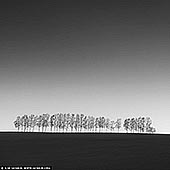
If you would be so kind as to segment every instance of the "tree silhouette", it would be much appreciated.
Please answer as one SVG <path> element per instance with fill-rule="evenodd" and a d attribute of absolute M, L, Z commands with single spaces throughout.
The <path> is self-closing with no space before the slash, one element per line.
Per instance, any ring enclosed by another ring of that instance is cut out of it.
<path fill-rule="evenodd" d="M 43 119 L 42 115 L 39 115 L 37 119 L 37 123 L 36 124 L 38 128 L 38 130 L 39 132 L 42 124 Z"/>
<path fill-rule="evenodd" d="M 14 124 L 15 128 L 17 128 L 19 132 L 21 125 L 21 120 L 20 116 L 17 116 L 16 121 L 15 119 Z"/>
<path fill-rule="evenodd" d="M 83 126 L 83 122 L 84 114 L 81 114 L 80 117 L 80 133 L 82 130 Z"/>
<path fill-rule="evenodd" d="M 72 113 L 70 122 L 71 132 L 73 132 L 75 121 L 75 114 L 73 114 Z"/>
<path fill-rule="evenodd" d="M 29 131 L 35 130 L 34 129 L 35 124 L 36 125 L 35 119 L 35 115 L 32 114 L 28 116 L 28 125 Z"/>
<path fill-rule="evenodd" d="M 130 127 L 130 119 L 128 118 L 124 120 L 123 128 L 124 127 L 126 131 L 127 133 Z"/>
<path fill-rule="evenodd" d="M 71 118 L 69 112 L 66 116 L 66 131 L 69 131 L 70 123 Z"/>
<path fill-rule="evenodd" d="M 22 125 L 24 129 L 24 133 L 28 128 L 29 124 L 29 120 L 27 115 L 23 115 L 21 119 L 22 119 Z"/>
<path fill-rule="evenodd" d="M 117 127 L 118 133 L 121 127 L 121 118 L 120 118 L 116 120 L 118 121 L 115 122 L 115 124 L 116 129 Z"/>
<path fill-rule="evenodd" d="M 110 128 L 111 132 L 113 132 L 115 128 L 115 121 L 111 120 L 113 121 L 110 121 Z"/>
<path fill-rule="evenodd" d="M 52 115 L 50 118 L 50 123 L 49 121 L 50 127 L 51 133 L 52 131 L 55 126 L 55 115 Z"/>

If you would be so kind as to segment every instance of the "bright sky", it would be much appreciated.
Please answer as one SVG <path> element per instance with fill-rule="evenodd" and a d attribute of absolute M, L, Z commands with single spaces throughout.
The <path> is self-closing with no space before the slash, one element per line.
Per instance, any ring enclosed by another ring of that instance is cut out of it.
<path fill-rule="evenodd" d="M 81 3 L 74 1 L 71 3 L 64 1 L 41 1 L 41 3 L 33 1 L 24 1 L 10 2 L 4 1 L 0 7 L 1 24 L 0 29 L 0 109 L 1 118 L 0 121 L 0 130 L 14 130 L 13 122 L 17 115 L 28 114 L 55 113 L 59 112 L 68 113 L 84 113 L 88 115 L 108 117 L 112 119 L 143 116 L 151 116 L 153 123 L 159 133 L 170 133 L 170 79 L 170 17 L 169 4 L 164 1 L 131 1 L 131 2 L 121 1 L 85 1 Z"/>

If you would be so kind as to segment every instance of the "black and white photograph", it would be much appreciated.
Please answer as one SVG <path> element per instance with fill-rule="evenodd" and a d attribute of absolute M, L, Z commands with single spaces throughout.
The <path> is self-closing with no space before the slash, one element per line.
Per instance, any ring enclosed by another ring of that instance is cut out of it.
<path fill-rule="evenodd" d="M 0 137 L 0 170 L 21 169 L 38 170 L 170 170 L 170 2 L 166 0 L 0 0 L 0 7 Z"/>

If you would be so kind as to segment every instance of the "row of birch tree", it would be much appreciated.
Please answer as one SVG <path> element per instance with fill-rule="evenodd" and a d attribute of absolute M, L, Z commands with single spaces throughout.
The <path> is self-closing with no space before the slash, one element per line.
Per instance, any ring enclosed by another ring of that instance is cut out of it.
<path fill-rule="evenodd" d="M 156 130 L 152 125 L 152 121 L 150 117 L 140 117 L 136 118 L 128 118 L 124 120 L 124 122 L 123 126 L 127 133 L 128 132 L 132 132 L 130 133 L 139 132 L 137 133 L 145 132 L 152 133 L 156 132 Z"/>
<path fill-rule="evenodd" d="M 36 115 L 32 114 L 29 115 L 25 114 L 21 116 L 17 116 L 16 120 L 14 121 L 14 125 L 17 129 L 18 131 L 29 132 L 35 132 L 33 131 L 44 132 L 48 131 L 55 132 L 112 132 L 116 131 L 119 132 L 122 127 L 127 131 L 125 132 L 152 132 L 152 133 L 156 131 L 151 125 L 152 124 L 152 120 L 148 117 L 131 118 L 125 119 L 123 123 L 122 122 L 121 117 L 116 120 L 111 120 L 102 116 L 99 117 L 89 116 L 82 114 L 59 113 L 51 115 L 47 113 L 43 113 L 45 114 Z"/>

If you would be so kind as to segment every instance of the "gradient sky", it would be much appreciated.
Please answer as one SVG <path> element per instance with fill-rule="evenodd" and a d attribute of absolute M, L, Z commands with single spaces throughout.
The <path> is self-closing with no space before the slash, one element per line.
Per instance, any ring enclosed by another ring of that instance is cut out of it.
<path fill-rule="evenodd" d="M 17 115 L 28 114 L 55 113 L 59 112 L 82 113 L 89 115 L 99 116 L 103 115 L 112 119 L 143 116 L 150 116 L 158 132 L 170 132 L 170 17 L 169 2 L 164 0 L 129 0 L 131 1 L 123 0 L 83 0 L 85 1 L 76 0 L 47 1 L 41 0 L 15 0 L 11 1 L 5 0 L 0 1 L 0 113 L 1 117 L 0 122 L 0 130 L 14 130 L 13 122 Z"/>

